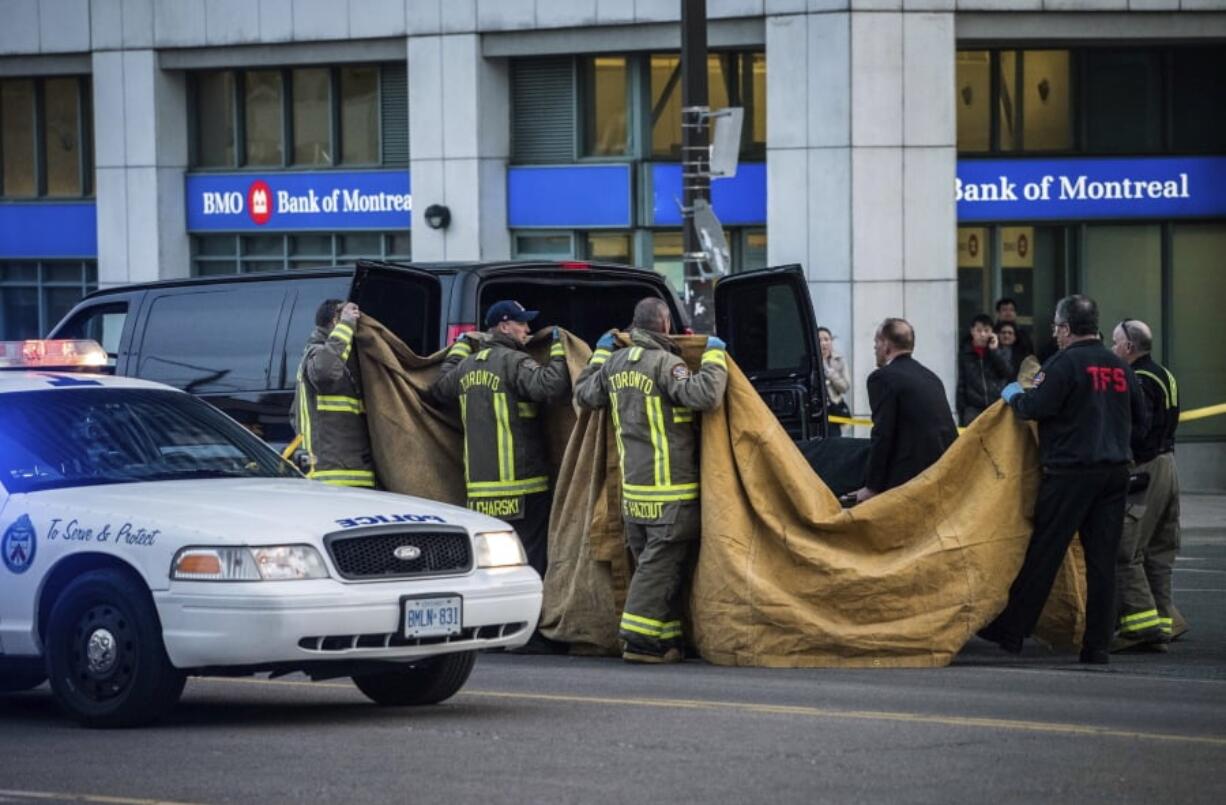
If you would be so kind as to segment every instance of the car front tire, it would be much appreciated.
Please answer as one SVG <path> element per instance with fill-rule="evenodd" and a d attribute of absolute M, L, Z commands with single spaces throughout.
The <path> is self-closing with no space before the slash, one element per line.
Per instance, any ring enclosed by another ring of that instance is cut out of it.
<path fill-rule="evenodd" d="M 86 726 L 104 728 L 134 726 L 154 721 L 172 708 L 181 695 L 187 677 L 172 666 L 166 654 L 159 623 L 147 590 L 126 574 L 112 570 L 96 570 L 81 575 L 68 584 L 52 607 L 45 638 L 47 675 L 57 701 L 68 714 Z"/>
<path fill-rule="evenodd" d="M 395 670 L 354 676 L 353 681 L 360 691 L 375 703 L 382 706 L 415 706 L 435 704 L 444 701 L 457 693 L 466 682 L 475 664 L 476 652 L 469 651 L 443 655 L 409 663 Z"/>

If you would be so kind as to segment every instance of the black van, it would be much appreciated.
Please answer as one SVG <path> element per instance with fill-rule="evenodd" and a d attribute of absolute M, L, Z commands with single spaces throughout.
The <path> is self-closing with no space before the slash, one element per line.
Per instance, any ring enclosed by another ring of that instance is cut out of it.
<path fill-rule="evenodd" d="M 363 261 L 351 267 L 152 282 L 101 290 L 87 296 L 53 330 L 49 337 L 97 339 L 109 353 L 112 372 L 170 384 L 208 400 L 276 446 L 292 439 L 288 417 L 297 366 L 318 305 L 327 298 L 349 299 L 391 329 L 417 354 L 431 354 L 481 323 L 481 315 L 497 299 L 511 298 L 541 312 L 534 327 L 562 326 L 590 343 L 611 327 L 626 328 L 635 302 L 651 294 L 668 302 L 676 328 L 684 332 L 686 320 L 681 304 L 663 276 L 649 269 L 585 262 L 512 261 L 473 263 L 406 264 Z M 735 358 L 795 440 L 825 435 L 824 393 L 812 305 L 799 265 L 726 276 L 716 286 L 716 328 Z"/>

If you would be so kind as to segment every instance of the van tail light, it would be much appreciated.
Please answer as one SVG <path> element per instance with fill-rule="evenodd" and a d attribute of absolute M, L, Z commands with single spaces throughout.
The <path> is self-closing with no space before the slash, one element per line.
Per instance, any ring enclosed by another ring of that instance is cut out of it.
<path fill-rule="evenodd" d="M 590 270 L 590 264 L 582 261 L 564 261 L 560 264 L 562 269 L 567 270 Z"/>
<path fill-rule="evenodd" d="M 684 328 L 683 333 L 687 335 L 694 335 L 695 333 L 693 329 L 692 328 L 688 326 Z"/>
<path fill-rule="evenodd" d="M 448 325 L 446 340 L 446 345 L 452 344 L 459 338 L 466 333 L 475 331 L 477 328 L 474 323 L 457 323 Z"/>

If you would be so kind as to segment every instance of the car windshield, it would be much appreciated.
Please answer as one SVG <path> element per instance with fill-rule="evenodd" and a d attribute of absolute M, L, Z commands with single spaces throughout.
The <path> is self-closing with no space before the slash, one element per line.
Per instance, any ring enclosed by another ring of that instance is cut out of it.
<path fill-rule="evenodd" d="M 211 406 L 185 393 L 158 390 L 107 388 L 9 393 L 0 395 L 0 480 L 10 493 L 92 485 L 206 478 L 253 478 L 300 477 L 299 473 L 263 442 Z"/>

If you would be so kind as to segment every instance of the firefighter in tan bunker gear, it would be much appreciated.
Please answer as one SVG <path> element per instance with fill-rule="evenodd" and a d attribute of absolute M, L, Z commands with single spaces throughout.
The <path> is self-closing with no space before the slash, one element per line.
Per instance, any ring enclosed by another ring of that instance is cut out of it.
<path fill-rule="evenodd" d="M 575 402 L 586 408 L 609 408 L 621 464 L 623 516 L 627 543 L 637 563 L 618 630 L 626 662 L 669 663 L 683 659 L 681 603 L 685 569 L 701 532 L 697 412 L 713 410 L 723 402 L 727 381 L 725 342 L 710 336 L 697 373 L 692 374 L 667 332 L 672 328 L 669 309 L 661 299 L 650 297 L 636 304 L 628 348 L 616 349 L 612 330 L 601 337 L 590 361 L 576 383 Z"/>
<path fill-rule="evenodd" d="M 292 422 L 308 458 L 307 477 L 334 485 L 373 488 L 377 486 L 367 427 L 357 359 L 352 343 L 360 311 L 356 304 L 330 298 L 321 304 L 315 315 L 315 328 L 307 343 L 297 374 L 296 392 L 291 413 Z"/>
<path fill-rule="evenodd" d="M 539 405 L 563 399 L 571 387 L 559 330 L 554 326 L 549 360 L 543 367 L 523 350 L 532 333 L 529 324 L 539 314 L 512 300 L 496 302 L 486 314 L 487 333 L 474 345 L 469 337 L 460 337 L 450 349 L 431 391 L 441 404 L 458 398 L 464 433 L 464 458 L 468 508 L 512 522 L 524 545 L 530 565 L 544 578 L 547 560 L 547 533 L 551 504 L 549 460 Z"/>

